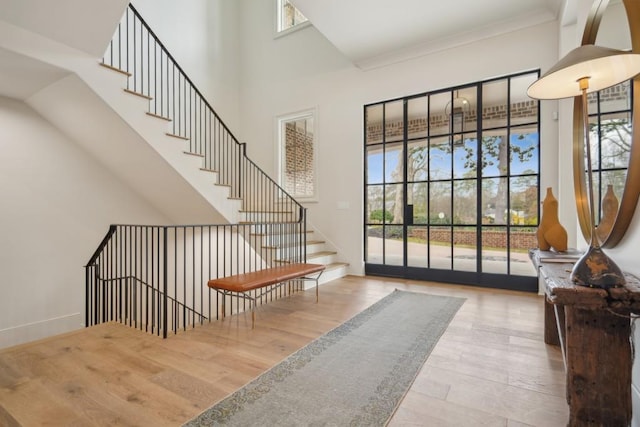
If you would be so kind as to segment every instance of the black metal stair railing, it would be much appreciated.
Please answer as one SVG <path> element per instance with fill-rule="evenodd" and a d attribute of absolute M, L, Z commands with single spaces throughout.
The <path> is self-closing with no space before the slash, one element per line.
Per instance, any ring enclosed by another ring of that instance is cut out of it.
<path fill-rule="evenodd" d="M 170 135 L 188 141 L 188 152 L 203 157 L 203 169 L 217 172 L 218 184 L 230 186 L 230 197 L 243 200 L 242 208 L 245 220 L 251 222 L 277 222 L 299 220 L 303 207 L 259 167 L 246 156 L 245 145 L 239 142 L 134 7 L 130 4 L 115 33 L 103 58 L 103 64 L 129 73 L 127 90 L 149 97 L 149 113 L 171 121 Z"/>
<path fill-rule="evenodd" d="M 208 280 L 262 269 L 283 259 L 294 262 L 303 262 L 305 258 L 306 222 L 303 212 L 303 221 L 275 223 L 245 224 L 156 226 L 144 225 L 112 225 L 85 267 L 86 326 L 115 321 L 166 338 L 169 333 L 174 333 L 221 317 L 222 302 L 218 294 L 207 287 Z M 263 303 L 303 288 L 301 282 L 292 287 L 272 287 L 271 292 L 259 298 L 258 302 Z M 228 315 L 246 310 L 245 301 L 230 299 L 224 303 Z M 265 248 L 261 252 L 253 248 Z"/>
<path fill-rule="evenodd" d="M 102 58 L 105 65 L 128 73 L 127 90 L 149 99 L 149 114 L 171 121 L 169 135 L 187 142 L 189 153 L 203 157 L 203 169 L 217 173 L 218 184 L 230 186 L 230 197 L 241 199 L 244 219 L 241 224 L 160 226 L 142 225 L 112 225 L 86 266 L 86 326 L 115 321 L 155 334 L 164 336 L 221 317 L 222 302 L 217 293 L 210 291 L 206 284 L 211 279 L 258 270 L 282 262 L 306 262 L 306 213 L 304 208 L 253 162 L 246 155 L 246 145 L 239 142 L 135 9 L 130 4 Z M 227 315 L 246 310 L 245 301 L 234 300 L 225 302 Z M 257 301 L 263 303 L 285 294 L 288 288 L 277 287 Z M 299 284 L 288 291 L 300 290 Z"/>

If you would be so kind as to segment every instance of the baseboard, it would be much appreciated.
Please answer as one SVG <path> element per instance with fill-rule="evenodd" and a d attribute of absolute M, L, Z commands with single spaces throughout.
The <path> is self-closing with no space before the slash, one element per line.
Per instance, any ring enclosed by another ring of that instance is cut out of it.
<path fill-rule="evenodd" d="M 0 330 L 0 348 L 4 348 L 44 338 L 78 329 L 83 327 L 83 317 L 81 313 L 74 313 L 68 315 L 17 326 Z"/>

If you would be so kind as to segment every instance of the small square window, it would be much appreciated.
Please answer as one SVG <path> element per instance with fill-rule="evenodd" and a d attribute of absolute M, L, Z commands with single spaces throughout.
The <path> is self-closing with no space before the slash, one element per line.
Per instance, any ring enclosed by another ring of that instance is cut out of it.
<path fill-rule="evenodd" d="M 288 32 L 295 28 L 300 28 L 308 23 L 308 19 L 288 0 L 277 0 L 277 32 L 280 33 Z"/>

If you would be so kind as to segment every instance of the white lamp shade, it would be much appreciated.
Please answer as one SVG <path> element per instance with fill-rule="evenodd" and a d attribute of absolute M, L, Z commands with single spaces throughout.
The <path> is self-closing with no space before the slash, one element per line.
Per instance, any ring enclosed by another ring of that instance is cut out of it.
<path fill-rule="evenodd" d="M 536 81 L 530 85 L 527 91 L 528 96 L 535 99 L 558 99 L 572 97 L 581 95 L 581 90 L 578 81 L 586 77 L 590 80 L 587 92 L 592 92 L 601 90 L 632 78 L 640 72 L 640 55 L 629 52 L 593 45 L 583 45 L 571 51 Z"/>

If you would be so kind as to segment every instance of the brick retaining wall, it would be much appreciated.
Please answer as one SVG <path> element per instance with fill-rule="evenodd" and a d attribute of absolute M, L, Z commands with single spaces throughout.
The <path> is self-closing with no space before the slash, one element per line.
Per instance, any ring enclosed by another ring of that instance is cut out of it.
<path fill-rule="evenodd" d="M 538 246 L 537 238 L 535 232 L 524 232 L 512 231 L 510 234 L 510 245 L 511 249 L 527 249 L 534 248 Z M 483 247 L 501 248 L 507 248 L 507 236 L 506 231 L 482 230 L 482 243 Z M 476 246 L 476 230 L 455 230 L 453 241 L 454 245 Z M 451 229 L 448 227 L 430 227 L 430 241 L 447 243 L 451 242 Z M 426 240 L 426 228 L 412 228 L 408 237 L 412 237 Z"/>

